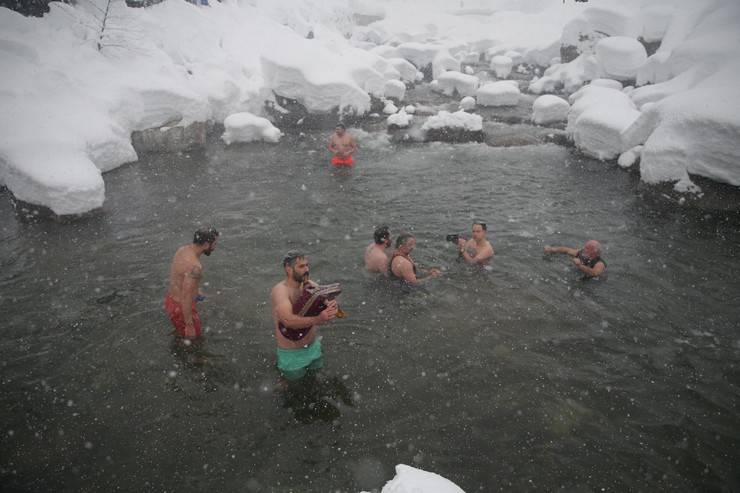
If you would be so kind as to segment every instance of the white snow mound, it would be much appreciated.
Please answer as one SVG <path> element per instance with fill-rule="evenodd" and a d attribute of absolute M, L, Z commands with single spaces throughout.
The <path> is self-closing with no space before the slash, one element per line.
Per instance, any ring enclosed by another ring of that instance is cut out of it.
<path fill-rule="evenodd" d="M 541 95 L 533 103 L 533 120 L 535 124 L 545 124 L 566 121 L 570 105 L 567 101 L 559 97 L 552 95 Z"/>
<path fill-rule="evenodd" d="M 440 75 L 436 85 L 431 85 L 432 89 L 443 93 L 448 96 L 453 96 L 456 92 L 461 96 L 474 96 L 480 80 L 475 76 L 469 75 L 454 71 L 447 71 Z"/>
<path fill-rule="evenodd" d="M 438 114 L 427 119 L 422 126 L 422 130 L 445 128 L 459 128 L 470 131 L 482 131 L 482 117 L 479 115 L 468 113 L 462 110 L 452 113 L 442 110 Z"/>
<path fill-rule="evenodd" d="M 230 115 L 224 120 L 225 130 L 221 138 L 228 145 L 235 142 L 244 142 L 263 141 L 275 143 L 279 141 L 282 133 L 278 128 L 274 127 L 270 121 L 266 119 L 247 112 L 243 112 Z"/>
<path fill-rule="evenodd" d="M 478 89 L 476 93 L 476 99 L 478 104 L 484 106 L 514 106 L 518 104 L 520 94 L 521 94 L 516 81 L 498 81 L 496 82 L 490 82 L 485 84 Z"/>
<path fill-rule="evenodd" d="M 630 79 L 634 79 L 638 70 L 647 60 L 647 54 L 645 48 L 640 42 L 635 39 L 621 36 L 616 36 L 603 39 L 596 44 L 595 51 L 597 60 L 599 61 L 607 77 L 623 80 Z"/>

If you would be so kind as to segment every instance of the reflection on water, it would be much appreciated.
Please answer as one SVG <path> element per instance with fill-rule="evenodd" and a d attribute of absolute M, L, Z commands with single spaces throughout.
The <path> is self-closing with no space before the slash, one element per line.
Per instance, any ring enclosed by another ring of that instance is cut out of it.
<path fill-rule="evenodd" d="M 255 144 L 226 147 L 214 142 L 204 154 L 154 156 L 106 175 L 107 200 L 103 211 L 71 223 L 17 219 L 6 200 L 0 200 L 1 298 L 3 309 L 0 481 L 14 491 L 108 491 L 118 477 L 132 490 L 303 491 L 352 491 L 379 489 L 400 462 L 441 473 L 468 491 L 603 490 L 683 491 L 739 489 L 740 367 L 738 253 L 740 222 L 737 214 L 695 209 L 640 183 L 634 175 L 550 144 L 507 149 L 478 145 L 394 143 L 372 128 L 361 140 L 355 168 L 334 173 L 322 151 L 328 134 L 313 132 L 287 138 L 281 145 Z M 269 291 L 283 276 L 279 259 L 291 247 L 308 251 L 314 281 L 343 283 L 340 303 L 349 316 L 322 326 L 325 368 L 299 385 L 280 390 L 269 305 Z M 171 257 L 200 224 L 213 224 L 222 232 L 218 251 L 203 261 L 208 298 L 199 306 L 206 338 L 191 347 L 175 342 L 161 304 Z M 362 272 L 362 253 L 379 223 L 417 235 L 414 259 L 444 272 L 421 289 L 404 292 L 390 282 L 373 280 Z M 474 219 L 486 221 L 496 254 L 488 270 L 475 269 L 461 263 L 446 234 L 468 231 Z M 591 237 L 602 241 L 609 277 L 584 281 L 565 256 L 543 256 L 544 244 L 579 245 Z"/>

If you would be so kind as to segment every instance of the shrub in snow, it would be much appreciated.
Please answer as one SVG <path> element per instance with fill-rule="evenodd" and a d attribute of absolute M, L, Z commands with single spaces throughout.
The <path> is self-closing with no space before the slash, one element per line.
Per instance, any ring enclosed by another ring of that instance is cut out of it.
<path fill-rule="evenodd" d="M 647 54 L 644 46 L 638 41 L 632 38 L 621 36 L 615 36 L 602 39 L 596 44 L 595 53 L 597 59 L 604 70 L 605 74 L 609 77 L 621 80 L 633 79 L 636 77 L 637 71 L 647 60 Z"/>
<path fill-rule="evenodd" d="M 474 109 L 476 105 L 476 99 L 470 96 L 466 96 L 461 100 L 459 104 L 459 108 L 463 110 L 470 110 Z"/>
<path fill-rule="evenodd" d="M 412 119 L 412 116 L 406 113 L 406 111 L 402 108 L 399 112 L 391 115 L 387 119 L 387 126 L 390 128 L 395 127 L 399 128 L 403 128 L 408 127 Z"/>
<path fill-rule="evenodd" d="M 446 71 L 436 80 L 437 84 L 432 84 L 431 88 L 448 96 L 452 96 L 456 93 L 461 96 L 474 96 L 480 80 L 474 76 L 452 71 Z"/>
<path fill-rule="evenodd" d="M 225 130 L 221 138 L 227 145 L 236 142 L 249 142 L 262 140 L 269 142 L 278 142 L 282 134 L 280 130 L 273 126 L 271 122 L 266 119 L 247 112 L 231 114 L 224 121 Z"/>
<path fill-rule="evenodd" d="M 440 50 L 435 56 L 432 63 L 432 75 L 434 79 L 438 79 L 440 75 L 447 71 L 455 71 L 459 72 L 461 67 L 460 62 L 451 55 L 448 50 Z"/>
<path fill-rule="evenodd" d="M 396 80 L 390 80 L 386 82 L 384 88 L 384 93 L 385 97 L 389 98 L 393 98 L 401 102 L 404 99 L 406 87 L 402 81 Z"/>
<path fill-rule="evenodd" d="M 535 100 L 533 104 L 533 120 L 535 124 L 543 124 L 566 121 L 570 105 L 568 102 L 561 98 L 553 95 L 542 95 Z"/>
<path fill-rule="evenodd" d="M 388 114 L 392 114 L 397 113 L 398 109 L 392 101 L 386 101 L 383 111 L 383 113 Z"/>
<path fill-rule="evenodd" d="M 520 91 L 516 81 L 499 81 L 486 83 L 477 90 L 476 94 L 477 104 L 484 106 L 513 106 L 517 105 L 519 101 Z"/>
<path fill-rule="evenodd" d="M 490 64 L 491 69 L 495 72 L 497 78 L 503 78 L 507 77 L 511 72 L 513 66 L 513 62 L 511 58 L 507 56 L 503 55 L 497 55 L 492 58 Z"/>

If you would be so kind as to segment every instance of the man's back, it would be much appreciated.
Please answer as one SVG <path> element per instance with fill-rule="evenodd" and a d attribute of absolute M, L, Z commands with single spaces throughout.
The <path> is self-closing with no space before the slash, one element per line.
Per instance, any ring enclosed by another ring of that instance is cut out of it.
<path fill-rule="evenodd" d="M 198 279 L 202 270 L 202 266 L 197 257 L 192 251 L 188 244 L 179 248 L 173 258 L 170 269 L 169 284 L 169 294 L 176 302 L 182 302 L 183 290 L 183 283 L 185 275 L 191 275 Z"/>
<path fill-rule="evenodd" d="M 385 274 L 388 272 L 389 264 L 389 260 L 387 255 L 382 247 L 376 243 L 372 243 L 365 249 L 364 261 L 366 270 L 379 273 Z"/>

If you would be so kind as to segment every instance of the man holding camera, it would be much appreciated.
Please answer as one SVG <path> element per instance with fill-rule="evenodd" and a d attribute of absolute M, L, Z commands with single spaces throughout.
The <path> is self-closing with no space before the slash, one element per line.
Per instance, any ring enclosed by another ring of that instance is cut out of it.
<path fill-rule="evenodd" d="M 487 239 L 487 227 L 485 223 L 481 222 L 474 222 L 472 226 L 472 239 L 458 238 L 457 243 L 461 257 L 466 263 L 477 265 L 484 265 L 489 263 L 494 254 L 493 247 Z"/>

